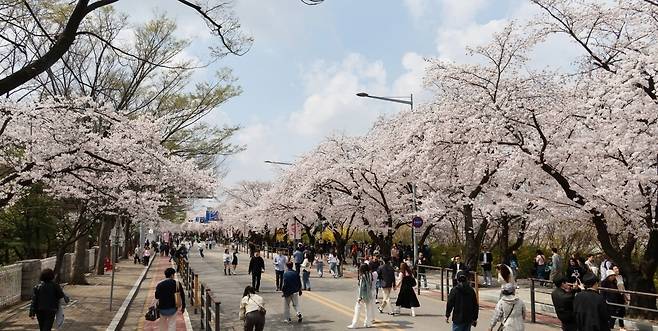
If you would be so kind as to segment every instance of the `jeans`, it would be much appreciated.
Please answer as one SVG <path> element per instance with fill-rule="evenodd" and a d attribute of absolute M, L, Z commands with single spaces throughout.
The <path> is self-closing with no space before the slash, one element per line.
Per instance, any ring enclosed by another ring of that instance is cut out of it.
<path fill-rule="evenodd" d="M 316 266 L 316 270 L 320 278 L 321 277 L 323 276 L 324 263 L 317 263 Z"/>
<path fill-rule="evenodd" d="M 335 263 L 329 263 L 330 267 L 330 271 L 334 277 L 337 277 L 338 275 L 337 264 Z"/>
<path fill-rule="evenodd" d="M 302 285 L 304 290 L 309 289 L 311 289 L 310 278 L 310 272 L 306 270 L 302 270 Z"/>
<path fill-rule="evenodd" d="M 292 302 L 292 305 L 296 312 L 298 316 L 301 315 L 301 312 L 299 304 L 299 297 L 298 293 L 294 293 L 291 295 L 283 298 L 284 300 L 284 319 L 289 319 L 290 317 L 290 305 Z"/>
<path fill-rule="evenodd" d="M 453 331 L 470 331 L 471 329 L 472 324 L 470 323 L 460 323 L 462 324 L 454 323 L 453 321 L 452 330 Z"/>
<path fill-rule="evenodd" d="M 252 272 L 252 286 L 256 291 L 260 291 L 259 290 L 261 279 L 261 273 L 259 272 Z"/>
<path fill-rule="evenodd" d="M 275 270 L 276 278 L 275 282 L 276 284 L 276 288 L 277 290 L 281 290 L 283 283 L 283 277 L 284 271 Z"/>
<path fill-rule="evenodd" d="M 36 316 L 37 318 L 40 331 L 51 331 L 52 328 L 54 323 L 56 312 L 57 311 L 41 310 L 37 310 L 36 312 Z"/>
<path fill-rule="evenodd" d="M 490 269 L 488 270 L 485 269 L 484 272 L 484 282 L 487 286 L 491 286 L 492 284 L 492 273 Z"/>
<path fill-rule="evenodd" d="M 164 331 L 176 331 L 176 326 L 177 308 L 169 308 L 167 309 L 159 309 L 160 314 L 159 323 L 159 330 Z"/>

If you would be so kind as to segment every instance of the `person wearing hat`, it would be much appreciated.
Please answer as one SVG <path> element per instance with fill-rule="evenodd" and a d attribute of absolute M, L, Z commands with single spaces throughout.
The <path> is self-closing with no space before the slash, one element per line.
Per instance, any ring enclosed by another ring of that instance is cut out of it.
<path fill-rule="evenodd" d="M 501 298 L 496 305 L 488 331 L 492 331 L 498 322 L 502 323 L 505 331 L 524 331 L 525 305 L 523 301 L 515 295 L 516 285 L 508 283 L 503 286 Z"/>
<path fill-rule="evenodd" d="M 576 331 L 577 329 L 573 308 L 573 304 L 576 292 L 580 290 L 576 285 L 574 288 L 573 284 L 568 283 L 566 278 L 562 276 L 554 278 L 555 289 L 551 294 L 552 301 L 558 318 L 561 322 L 563 331 Z"/>
<path fill-rule="evenodd" d="M 450 317 L 452 313 L 453 326 L 452 331 L 469 331 L 472 325 L 474 328 L 477 324 L 478 314 L 479 307 L 474 289 L 469 285 L 467 272 L 459 271 L 456 277 L 458 284 L 450 290 L 450 291 L 446 308 L 446 323 L 449 323 Z"/>
<path fill-rule="evenodd" d="M 592 273 L 586 273 L 583 277 L 583 284 L 585 289 L 576 295 L 574 301 L 573 306 L 577 329 L 580 331 L 610 331 L 609 323 L 610 315 L 606 302 L 602 295 L 598 293 L 598 286 L 599 280 L 597 276 Z"/>
<path fill-rule="evenodd" d="M 602 290 L 601 294 L 606 302 L 608 302 L 608 310 L 610 313 L 609 326 L 612 330 L 615 324 L 616 318 L 611 316 L 618 317 L 620 330 L 624 330 L 624 322 L 623 318 L 625 315 L 625 308 L 617 305 L 625 305 L 625 299 L 624 294 L 616 291 L 619 290 L 617 275 L 613 267 L 606 271 L 606 278 L 601 282 L 600 289 L 610 289 L 615 291 L 610 291 Z"/>

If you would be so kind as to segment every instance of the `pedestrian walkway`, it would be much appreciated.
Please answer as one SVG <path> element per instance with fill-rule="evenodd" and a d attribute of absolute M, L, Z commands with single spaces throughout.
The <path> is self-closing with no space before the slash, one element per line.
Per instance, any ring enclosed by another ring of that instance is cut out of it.
<path fill-rule="evenodd" d="M 122 329 L 125 330 L 131 330 L 158 331 L 159 321 L 146 321 L 144 317 L 150 306 L 154 304 L 155 298 L 155 289 L 158 283 L 164 279 L 164 270 L 169 267 L 174 267 L 167 257 L 156 256 L 154 261 L 143 282 L 135 298 L 129 307 L 127 317 Z M 179 311 L 177 314 L 176 330 L 191 330 L 185 320 L 185 315 Z M 188 306 L 187 309 L 191 309 L 187 301 Z"/>
<path fill-rule="evenodd" d="M 71 299 L 70 303 L 64 307 L 65 321 L 62 330 L 75 331 L 106 330 L 119 308 L 137 280 L 143 273 L 145 266 L 138 264 L 133 264 L 132 261 L 122 260 L 117 266 L 113 297 L 113 310 L 109 310 L 110 296 L 111 274 L 87 276 L 89 285 L 67 285 L 63 286 L 64 291 Z M 29 318 L 29 301 L 25 301 L 0 311 L 0 330 L 6 331 L 19 330 L 38 330 L 37 321 Z"/>
<path fill-rule="evenodd" d="M 344 330 L 351 321 L 354 310 L 356 291 L 356 279 L 351 277 L 335 279 L 331 277 L 319 278 L 314 271 L 311 275 L 312 292 L 305 291 L 300 298 L 300 306 L 304 316 L 303 323 L 283 323 L 283 300 L 280 292 L 275 291 L 272 259 L 265 258 L 265 272 L 262 278 L 260 295 L 264 298 L 267 310 L 265 330 Z M 236 276 L 224 276 L 221 258 L 223 250 L 221 246 L 217 249 L 204 251 L 205 255 L 203 259 L 196 254 L 190 254 L 190 264 L 202 282 L 206 284 L 221 301 L 221 330 L 240 330 L 243 324 L 238 318 L 239 301 L 244 287 L 250 283 L 250 277 L 246 274 L 249 258 L 246 254 L 239 254 L 238 272 Z M 445 322 L 445 303 L 436 296 L 436 292 L 426 292 L 419 297 L 421 304 L 416 317 L 409 316 L 409 310 L 403 310 L 402 315 L 392 316 L 375 312 L 375 322 L 372 330 L 448 330 L 451 326 Z M 485 329 L 491 318 L 493 304 L 481 308 L 478 328 Z M 526 323 L 526 331 L 541 331 L 556 330 L 555 325 L 536 324 Z M 199 330 L 198 315 L 191 315 L 193 330 Z M 397 296 L 396 292 L 391 298 L 394 303 Z"/>

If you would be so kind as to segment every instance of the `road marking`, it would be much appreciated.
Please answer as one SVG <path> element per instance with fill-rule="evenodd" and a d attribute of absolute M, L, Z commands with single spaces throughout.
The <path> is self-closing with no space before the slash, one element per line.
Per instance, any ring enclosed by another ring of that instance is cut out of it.
<path fill-rule="evenodd" d="M 352 318 L 353 316 L 354 310 L 342 304 L 332 300 L 324 296 L 309 291 L 305 291 L 303 296 L 306 296 L 310 299 L 321 304 L 331 308 L 343 314 L 348 317 Z M 376 321 L 374 326 L 378 329 L 388 330 L 403 331 L 400 329 L 396 328 L 394 324 L 389 324 L 393 321 L 386 321 L 380 320 Z M 275 280 L 275 278 L 268 274 L 262 274 L 269 280 Z M 365 314 L 361 313 L 359 319 L 363 319 Z"/>

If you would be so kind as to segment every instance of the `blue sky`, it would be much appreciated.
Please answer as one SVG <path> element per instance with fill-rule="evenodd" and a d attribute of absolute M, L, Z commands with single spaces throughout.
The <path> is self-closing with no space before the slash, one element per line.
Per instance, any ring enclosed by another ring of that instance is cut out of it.
<path fill-rule="evenodd" d="M 355 97 L 355 93 L 362 91 L 389 96 L 415 94 L 417 101 L 429 100 L 430 95 L 422 89 L 424 58 L 435 57 L 456 61 L 468 61 L 464 47 L 484 42 L 511 19 L 527 20 L 538 12 L 527 0 L 327 0 L 319 6 L 305 6 L 298 0 L 235 0 L 234 8 L 245 32 L 255 39 L 252 49 L 242 57 L 228 56 L 217 64 L 232 69 L 244 92 L 208 116 L 207 121 L 217 125 L 238 124 L 243 127 L 233 142 L 246 145 L 247 150 L 228 161 L 229 172 L 224 182 L 229 185 L 244 179 L 272 179 L 280 169 L 276 166 L 265 164 L 264 160 L 294 162 L 298 156 L 309 150 L 325 136 L 332 133 L 364 134 L 377 117 L 390 115 L 405 106 Z M 204 26 L 193 12 L 182 7 L 172 0 L 119 1 L 118 9 L 130 13 L 132 21 L 142 21 L 152 16 L 154 10 L 165 11 L 177 20 L 180 35 L 195 40 L 186 56 L 202 58 L 210 39 Z M 561 40 L 551 40 L 537 50 L 537 65 L 569 66 L 578 49 Z M 212 79 L 212 70 L 196 74 L 197 79 Z"/>

